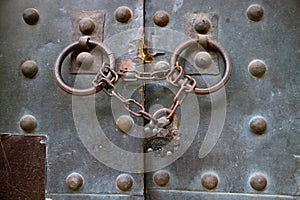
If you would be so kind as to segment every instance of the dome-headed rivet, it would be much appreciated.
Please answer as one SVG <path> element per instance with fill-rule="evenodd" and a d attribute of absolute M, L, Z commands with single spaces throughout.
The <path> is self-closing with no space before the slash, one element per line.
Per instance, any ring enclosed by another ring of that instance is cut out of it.
<path fill-rule="evenodd" d="M 168 172 L 163 170 L 158 170 L 160 171 L 155 172 L 153 176 L 154 183 L 159 186 L 161 187 L 165 187 L 167 184 L 168 186 L 168 184 L 170 180 L 170 176 Z"/>
<path fill-rule="evenodd" d="M 200 34 L 207 34 L 209 31 L 211 27 L 211 24 L 209 20 L 205 18 L 202 19 L 195 23 L 194 27 L 196 31 Z"/>
<path fill-rule="evenodd" d="M 218 182 L 218 178 L 216 174 L 212 173 L 205 173 L 201 178 L 201 182 L 203 186 L 204 187 L 209 190 L 215 189 L 217 187 L 219 180 Z"/>
<path fill-rule="evenodd" d="M 35 62 L 31 60 L 27 60 L 29 61 L 25 61 L 21 66 L 21 69 L 24 76 L 28 78 L 32 78 L 36 75 L 38 71 L 38 67 L 36 63 L 37 62 Z"/>
<path fill-rule="evenodd" d="M 34 131 L 37 126 L 37 121 L 35 117 L 31 115 L 24 115 L 20 120 L 20 126 L 24 131 L 29 133 Z"/>
<path fill-rule="evenodd" d="M 159 26 L 162 27 L 166 26 L 169 22 L 170 18 L 169 14 L 166 11 L 160 10 L 156 12 L 153 16 L 154 23 Z"/>
<path fill-rule="evenodd" d="M 250 121 L 250 128 L 254 133 L 259 134 L 263 134 L 267 128 L 267 123 L 265 119 L 266 118 L 264 118 L 260 116 L 255 116 L 257 117 L 253 117 Z"/>
<path fill-rule="evenodd" d="M 122 174 L 118 176 L 116 180 L 116 184 L 119 190 L 124 191 L 124 192 L 128 191 L 132 188 L 133 184 L 133 180 L 132 176 L 131 176 L 128 174 Z"/>
<path fill-rule="evenodd" d="M 23 18 L 25 22 L 29 25 L 34 25 L 38 22 L 40 14 L 39 14 L 38 10 L 37 10 L 34 8 L 28 8 L 24 10 L 23 13 Z"/>
<path fill-rule="evenodd" d="M 129 133 L 132 129 L 134 125 L 134 121 L 133 120 L 130 116 L 126 115 L 122 115 L 117 119 L 116 124 L 117 127 L 121 132 L 125 133 Z"/>
<path fill-rule="evenodd" d="M 263 17 L 264 13 L 264 11 L 261 5 L 257 4 L 252 4 L 254 5 L 250 5 L 247 10 L 247 17 L 251 20 L 256 22 L 260 21 Z"/>
<path fill-rule="evenodd" d="M 89 35 L 94 31 L 95 27 L 95 23 L 91 18 L 87 17 L 82 19 L 79 22 L 79 28 L 82 34 L 83 33 L 85 35 Z"/>
<path fill-rule="evenodd" d="M 129 21 L 132 17 L 133 13 L 131 9 L 125 6 L 120 6 L 122 7 L 118 7 L 115 12 L 115 18 L 118 22 L 123 23 L 125 23 Z"/>
<path fill-rule="evenodd" d="M 84 182 L 82 175 L 81 175 L 78 173 L 75 172 L 71 173 L 71 174 L 67 176 L 66 180 L 66 184 L 70 189 L 75 191 L 76 190 L 80 189 L 82 186 Z"/>
<path fill-rule="evenodd" d="M 267 184 L 267 179 L 263 174 L 259 173 L 255 173 L 251 175 L 250 180 L 250 184 L 252 188 L 258 191 L 262 191 L 266 188 Z"/>
<path fill-rule="evenodd" d="M 253 76 L 258 78 L 263 76 L 265 74 L 266 70 L 266 66 L 264 62 L 260 60 L 254 60 L 250 62 L 248 67 L 249 71 Z"/>

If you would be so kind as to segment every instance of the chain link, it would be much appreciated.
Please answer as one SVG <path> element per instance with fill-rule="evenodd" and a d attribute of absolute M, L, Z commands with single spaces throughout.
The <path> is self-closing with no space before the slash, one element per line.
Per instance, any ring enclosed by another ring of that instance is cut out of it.
<path fill-rule="evenodd" d="M 165 79 L 173 85 L 180 88 L 174 98 L 173 103 L 167 114 L 166 118 L 171 119 L 175 113 L 178 107 L 182 105 L 189 92 L 190 93 L 193 92 L 197 84 L 195 79 L 188 75 L 184 75 L 184 71 L 182 67 L 177 63 L 173 70 L 164 70 L 152 72 L 140 72 L 136 70 L 122 70 L 117 73 L 112 69 L 104 63 L 97 74 L 93 81 L 93 85 L 96 87 L 100 87 L 108 96 L 117 98 L 121 102 L 124 104 L 124 108 L 132 115 L 136 117 L 141 117 L 145 119 L 149 120 L 153 123 L 157 123 L 157 119 L 147 112 L 142 104 L 131 98 L 126 98 L 118 92 L 117 88 L 114 84 L 118 81 L 120 75 L 124 81 L 153 80 L 151 81 L 161 80 Z M 125 76 L 133 76 L 131 79 Z M 132 107 L 139 108 L 135 111 L 137 109 L 132 109 Z"/>
<path fill-rule="evenodd" d="M 120 70 L 118 73 L 122 78 L 125 81 L 130 82 L 134 82 L 140 80 L 150 80 L 152 81 L 165 80 L 167 75 L 170 71 L 169 69 L 167 70 L 163 70 L 151 72 L 141 72 L 137 70 Z"/>

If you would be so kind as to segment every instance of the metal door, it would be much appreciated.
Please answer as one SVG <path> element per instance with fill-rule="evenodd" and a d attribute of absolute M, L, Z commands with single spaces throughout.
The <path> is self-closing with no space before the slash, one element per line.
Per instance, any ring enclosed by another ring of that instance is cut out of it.
<path fill-rule="evenodd" d="M 65 0 L 61 1 L 11 0 L 1 2 L 1 18 L 0 22 L 1 40 L 0 61 L 1 65 L 0 148 L 0 199 L 196 199 L 298 199 L 300 186 L 299 169 L 299 81 L 298 61 L 300 44 L 297 37 L 300 24 L 299 10 L 300 6 L 298 0 L 278 1 L 209 1 L 195 0 L 189 1 L 177 0 L 155 1 L 112 1 L 98 0 L 76 1 Z"/>

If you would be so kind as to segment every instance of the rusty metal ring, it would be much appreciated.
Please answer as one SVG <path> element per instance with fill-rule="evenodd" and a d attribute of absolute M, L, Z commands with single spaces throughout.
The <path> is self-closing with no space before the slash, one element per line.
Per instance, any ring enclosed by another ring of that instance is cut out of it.
<path fill-rule="evenodd" d="M 62 75 L 62 64 L 66 57 L 72 52 L 76 50 L 80 50 L 80 46 L 79 42 L 74 42 L 65 48 L 59 55 L 54 66 L 54 76 L 55 80 L 61 89 L 68 93 L 80 96 L 85 96 L 89 95 L 94 94 L 100 91 L 101 89 L 94 86 L 91 87 L 86 89 L 77 89 L 70 86 L 63 80 Z M 116 66 L 115 65 L 115 59 L 114 55 L 111 50 L 102 43 L 90 40 L 87 40 L 88 45 L 90 49 L 99 48 L 105 52 L 108 55 L 110 67 L 111 69 L 115 70 Z"/>
<path fill-rule="evenodd" d="M 228 53 L 224 47 L 220 44 L 217 42 L 210 39 L 206 40 L 207 47 L 211 48 L 211 49 L 219 51 L 221 55 L 225 62 L 225 71 L 223 76 L 221 80 L 216 84 L 208 88 L 195 88 L 194 91 L 197 94 L 208 94 L 216 91 L 223 87 L 228 81 L 230 77 L 232 70 L 232 64 L 231 59 Z M 205 43 L 203 46 L 203 41 L 202 41 L 198 39 L 192 39 L 183 43 L 179 46 L 176 49 L 171 57 L 170 61 L 170 65 L 171 69 L 174 68 L 174 67 L 181 52 L 188 47 L 193 44 L 198 43 L 205 48 Z"/>

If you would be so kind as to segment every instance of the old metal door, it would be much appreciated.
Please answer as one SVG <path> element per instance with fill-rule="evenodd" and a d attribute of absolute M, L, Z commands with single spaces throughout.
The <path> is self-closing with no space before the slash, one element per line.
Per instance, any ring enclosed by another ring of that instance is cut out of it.
<path fill-rule="evenodd" d="M 300 8 L 298 0 L 278 1 L 228 1 L 176 0 L 154 1 L 108 1 L 102 0 L 70 1 L 7 0 L 1 2 L 0 24 L 1 36 L 0 61 L 1 65 L 0 148 L 0 199 L 88 199 L 264 199 L 299 199 L 300 192 L 299 159 L 300 148 L 299 123 L 299 70 L 297 65 L 300 55 L 298 36 L 300 16 L 297 12 Z"/>

